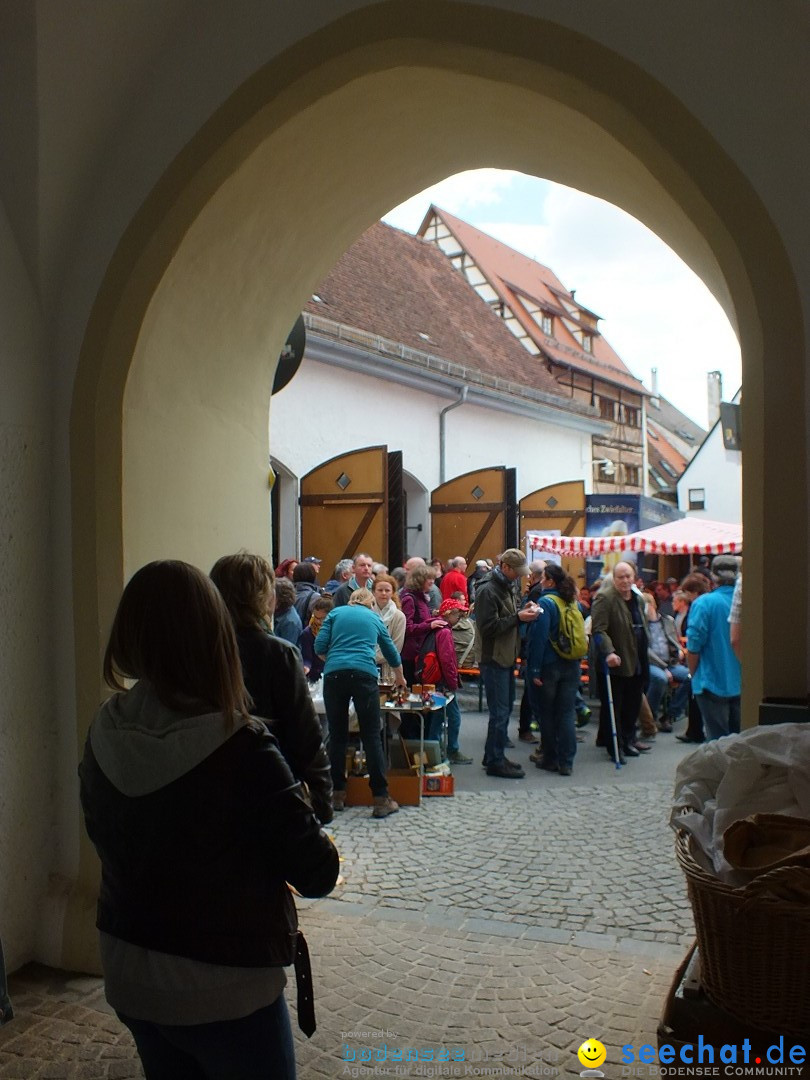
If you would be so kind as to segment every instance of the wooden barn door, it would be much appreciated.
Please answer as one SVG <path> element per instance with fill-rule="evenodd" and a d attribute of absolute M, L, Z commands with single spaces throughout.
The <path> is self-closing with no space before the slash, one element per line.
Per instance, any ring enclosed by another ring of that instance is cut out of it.
<path fill-rule="evenodd" d="M 385 446 L 375 446 L 343 454 L 320 465 L 301 479 L 301 556 L 316 555 L 323 560 L 321 583 L 325 582 L 340 559 L 351 558 L 359 551 L 369 552 L 376 561 L 385 562 L 389 557 L 389 499 L 392 505 L 393 544 L 401 552 L 404 542 L 401 453 L 390 453 Z"/>
<path fill-rule="evenodd" d="M 547 486 L 530 493 L 520 500 L 519 509 L 520 533 L 522 538 L 528 530 L 559 530 L 563 536 L 584 536 L 586 520 L 585 507 L 585 490 L 583 481 L 571 481 Z M 578 586 L 585 584 L 585 560 L 581 558 L 570 558 L 563 556 L 562 566 L 574 579 Z M 521 538 L 521 546 L 525 549 L 525 544 Z"/>
<path fill-rule="evenodd" d="M 472 471 L 446 482 L 431 493 L 431 554 L 443 560 L 456 555 L 464 555 L 471 570 L 477 559 L 494 558 L 507 547 L 517 546 L 516 469 L 499 466 Z"/>

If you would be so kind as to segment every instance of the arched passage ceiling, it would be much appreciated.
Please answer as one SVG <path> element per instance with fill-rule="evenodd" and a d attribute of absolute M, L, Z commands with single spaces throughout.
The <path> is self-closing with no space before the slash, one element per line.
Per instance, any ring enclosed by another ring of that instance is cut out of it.
<path fill-rule="evenodd" d="M 682 105 L 638 68 L 581 36 L 531 19 L 467 7 L 461 22 L 451 20 L 452 4 L 442 6 L 446 24 L 422 24 L 419 37 L 403 37 L 402 8 L 384 4 L 394 37 L 374 18 L 326 31 L 258 73 L 208 123 L 165 173 L 120 243 L 95 306 L 82 352 L 73 417 L 75 548 L 99 553 L 95 563 L 76 561 L 78 612 L 97 613 L 76 630 L 80 667 L 98 655 L 98 626 L 106 626 L 126 570 L 159 553 L 183 556 L 202 565 L 235 544 L 262 547 L 266 539 L 266 419 L 273 360 L 304 299 L 341 253 L 381 213 L 432 182 L 467 167 L 500 166 L 555 179 L 609 199 L 646 223 L 697 271 L 739 326 L 749 401 L 761 401 L 764 320 L 770 320 L 770 349 L 796 370 L 793 392 L 770 389 L 763 416 L 749 414 L 746 429 L 748 460 L 764 469 L 763 423 L 781 421 L 803 431 L 799 385 L 803 383 L 795 286 L 778 237 L 746 180 Z M 765 485 L 750 471 L 746 510 L 764 520 Z M 797 510 L 794 533 L 803 538 L 807 525 Z M 805 639 L 797 613 L 797 650 Z"/>
<path fill-rule="evenodd" d="M 126 394 L 125 491 L 126 561 L 130 569 L 170 548 L 185 532 L 188 558 L 203 563 L 214 554 L 209 544 L 228 542 L 228 528 L 220 526 L 212 537 L 204 522 L 209 512 L 206 495 L 219 472 L 237 489 L 252 474 L 257 485 L 265 483 L 267 390 L 278 348 L 314 286 L 358 235 L 391 206 L 449 173 L 481 165 L 508 167 L 565 182 L 622 205 L 663 235 L 710 282 L 733 315 L 726 283 L 707 239 L 647 167 L 612 134 L 583 114 L 525 85 L 545 81 L 527 64 L 513 66 L 508 84 L 495 74 L 492 55 L 464 48 L 454 52 L 455 65 L 481 73 L 475 76 L 436 66 L 393 66 L 348 80 L 266 137 L 215 193 L 189 229 L 157 289 L 141 332 Z M 211 437 L 221 424 L 243 427 L 247 443 L 230 437 L 231 454 L 223 461 L 218 439 Z M 249 540 L 259 546 L 266 536 L 265 508 L 258 498 Z M 233 543 L 244 543 L 244 510 L 235 520 Z M 203 432 L 200 447 L 190 454 L 194 433 Z M 359 55 L 347 61 L 354 72 L 363 66 Z"/>

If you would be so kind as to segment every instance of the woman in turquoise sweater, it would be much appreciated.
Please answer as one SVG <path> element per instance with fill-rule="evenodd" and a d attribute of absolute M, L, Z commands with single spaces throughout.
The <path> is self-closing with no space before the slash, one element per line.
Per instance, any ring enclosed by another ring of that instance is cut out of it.
<path fill-rule="evenodd" d="M 367 764 L 373 799 L 373 817 L 382 818 L 399 810 L 399 805 L 389 796 L 380 730 L 381 726 L 376 651 L 378 647 L 393 670 L 396 684 L 405 686 L 400 656 L 380 616 L 372 610 L 374 596 L 368 589 L 359 589 L 351 594 L 348 605 L 334 608 L 325 619 L 314 645 L 316 654 L 324 659 L 324 701 L 329 729 L 329 752 L 334 791 L 333 804 L 335 811 L 344 810 L 346 784 L 345 761 L 348 738 L 348 715 L 350 702 L 354 703 Z"/>

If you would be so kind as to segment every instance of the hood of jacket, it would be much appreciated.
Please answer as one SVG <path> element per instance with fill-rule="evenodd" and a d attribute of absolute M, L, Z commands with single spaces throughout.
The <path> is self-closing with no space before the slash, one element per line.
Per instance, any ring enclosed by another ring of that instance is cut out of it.
<path fill-rule="evenodd" d="M 166 786 L 196 767 L 250 720 L 238 716 L 231 722 L 220 712 L 189 716 L 169 709 L 160 701 L 150 684 L 141 679 L 132 689 L 114 695 L 101 706 L 91 726 L 89 737 L 95 758 L 108 780 L 123 794 L 129 797 L 147 795 Z"/>

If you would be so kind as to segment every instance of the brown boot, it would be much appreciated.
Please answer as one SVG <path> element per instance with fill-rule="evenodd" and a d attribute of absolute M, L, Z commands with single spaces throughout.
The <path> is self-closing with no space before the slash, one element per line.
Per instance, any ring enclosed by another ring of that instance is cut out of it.
<path fill-rule="evenodd" d="M 400 805 L 388 795 L 385 796 L 375 796 L 373 800 L 373 808 L 372 817 L 377 818 L 383 818 L 398 811 Z"/>

